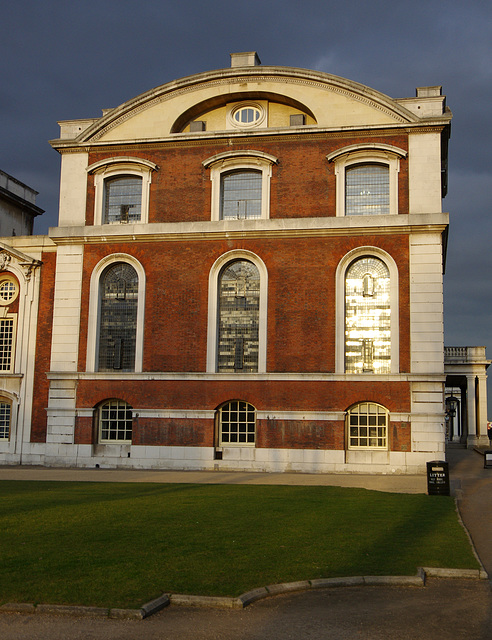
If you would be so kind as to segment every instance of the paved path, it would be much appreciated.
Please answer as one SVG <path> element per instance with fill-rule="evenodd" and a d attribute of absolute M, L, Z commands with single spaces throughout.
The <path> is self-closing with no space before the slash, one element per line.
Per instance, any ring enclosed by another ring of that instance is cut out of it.
<path fill-rule="evenodd" d="M 253 603 L 244 610 L 224 611 L 171 606 L 160 613 L 141 622 L 37 615 L 0 614 L 0 639 L 5 640 L 88 640 L 277 640 L 344 639 L 384 640 L 389 637 L 403 640 L 492 640 L 492 593 L 489 581 L 431 579 L 425 588 L 381 587 L 348 587 L 282 595 Z M 139 482 L 183 482 L 334 485 L 343 486 L 358 486 L 385 491 L 417 493 L 426 491 L 426 479 L 421 476 L 360 476 L 293 474 L 265 474 L 44 469 L 40 468 L 2 467 L 0 471 L 0 479 L 73 480 Z M 486 570 L 492 575 L 492 469 L 483 469 L 483 456 L 471 450 L 451 449 L 448 453 L 452 491 L 459 499 L 460 511 Z"/>
<path fill-rule="evenodd" d="M 2 466 L 0 470 L 0 480 L 34 480 L 59 481 L 116 482 L 184 483 L 279 485 L 296 485 L 356 487 L 398 493 L 425 493 L 427 489 L 426 478 L 422 475 L 319 474 L 291 473 L 185 471 L 138 470 L 82 469 L 57 468 L 22 466 Z"/>
<path fill-rule="evenodd" d="M 449 465 L 452 492 L 458 499 L 459 510 L 464 523 L 470 534 L 479 557 L 488 574 L 492 579 L 492 469 L 484 469 L 484 456 L 473 450 L 449 448 L 447 452 L 447 458 Z M 492 640 L 492 627 L 489 635 Z"/>
<path fill-rule="evenodd" d="M 430 580 L 426 588 L 372 587 L 351 587 L 279 596 L 254 603 L 245 609 L 231 611 L 170 607 L 155 615 L 142 621 L 109 620 L 32 615 L 0 615 L 0 637 L 4 640 L 288 640 L 358 640 L 385 640 L 390 638 L 400 640 L 491 640 L 492 596 L 488 581 Z"/>

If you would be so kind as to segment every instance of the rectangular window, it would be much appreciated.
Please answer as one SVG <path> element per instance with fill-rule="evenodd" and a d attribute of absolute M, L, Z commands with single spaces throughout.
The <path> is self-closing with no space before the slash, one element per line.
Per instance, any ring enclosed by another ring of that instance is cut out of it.
<path fill-rule="evenodd" d="M 12 369 L 14 336 L 14 318 L 4 318 L 0 320 L 0 371 L 10 372 Z"/>
<path fill-rule="evenodd" d="M 10 435 L 11 406 L 9 403 L 0 402 L 0 440 L 8 440 Z"/>
<path fill-rule="evenodd" d="M 371 403 L 363 403 L 351 409 L 348 415 L 348 425 L 349 449 L 361 448 L 368 449 L 387 449 L 387 433 L 388 415 L 386 410 L 381 406 Z"/>
<path fill-rule="evenodd" d="M 360 215 L 389 214 L 389 170 L 387 166 L 375 164 L 365 164 L 352 167 L 346 169 L 345 201 L 345 215 Z"/>
<path fill-rule="evenodd" d="M 100 431 L 100 442 L 131 442 L 132 438 L 132 431 L 133 417 L 132 408 L 124 402 L 116 400 L 112 400 L 101 406 L 99 411 Z"/>
<path fill-rule="evenodd" d="M 105 180 L 105 194 L 104 223 L 120 222 L 125 223 L 131 223 L 140 221 L 141 217 L 142 185 L 142 177 L 126 176 L 115 178 Z"/>
<path fill-rule="evenodd" d="M 262 181 L 262 175 L 261 171 L 256 171 L 247 170 L 231 172 L 222 176 L 221 209 L 221 219 L 242 219 L 261 218 L 262 194 L 261 195 Z"/>
<path fill-rule="evenodd" d="M 248 403 L 240 401 L 233 401 L 221 407 L 220 414 L 220 425 L 221 445 L 254 445 L 255 441 L 256 417 L 255 408 Z"/>

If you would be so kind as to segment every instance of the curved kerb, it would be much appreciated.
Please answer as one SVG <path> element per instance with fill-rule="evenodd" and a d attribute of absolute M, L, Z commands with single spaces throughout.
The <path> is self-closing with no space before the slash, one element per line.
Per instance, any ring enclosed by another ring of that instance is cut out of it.
<path fill-rule="evenodd" d="M 427 578 L 488 579 L 488 573 L 482 569 L 468 570 L 420 567 L 416 576 L 365 576 L 330 578 L 325 578 L 276 584 L 258 588 L 245 593 L 237 597 L 203 596 L 180 594 L 164 594 L 158 598 L 145 604 L 139 609 L 127 609 L 74 606 L 22 603 L 6 603 L 0 607 L 0 612 L 8 613 L 43 614 L 109 618 L 114 619 L 130 619 L 141 620 L 156 613 L 169 605 L 202 607 L 228 609 L 241 609 L 258 600 L 268 597 L 293 592 L 321 589 L 360 586 L 391 586 L 424 587 Z"/>

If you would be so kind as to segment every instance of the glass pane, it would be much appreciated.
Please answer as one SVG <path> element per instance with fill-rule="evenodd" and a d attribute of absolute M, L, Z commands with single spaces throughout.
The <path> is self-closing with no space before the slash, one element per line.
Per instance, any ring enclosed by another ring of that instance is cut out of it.
<path fill-rule="evenodd" d="M 256 420 L 255 408 L 247 403 L 234 401 L 231 401 L 219 409 L 220 431 L 220 444 L 254 444 L 255 440 Z M 237 411 L 238 408 L 245 409 L 242 411 Z"/>
<path fill-rule="evenodd" d="M 222 372 L 230 371 L 253 372 L 258 371 L 259 315 L 260 279 L 259 272 L 255 265 L 247 261 L 236 261 L 227 266 L 222 272 L 219 279 L 218 346 L 217 371 Z M 242 406 L 244 411 L 245 403 L 235 403 L 234 410 Z"/>
<path fill-rule="evenodd" d="M 105 180 L 104 223 L 119 222 L 136 222 L 140 220 L 141 214 L 142 186 L 142 179 L 134 176 L 126 176 Z"/>
<path fill-rule="evenodd" d="M 391 372 L 390 296 L 390 280 L 388 268 L 382 261 L 374 257 L 365 257 L 354 261 L 347 271 L 345 282 L 345 367 L 347 373 L 362 373 L 367 372 L 379 374 Z M 372 287 L 369 292 L 364 287 L 364 281 L 368 274 L 372 280 Z"/>
<path fill-rule="evenodd" d="M 346 172 L 345 197 L 345 211 L 346 215 L 360 215 L 389 214 L 389 169 L 387 165 L 369 164 L 365 164 L 347 168 Z"/>
<path fill-rule="evenodd" d="M 10 403 L 0 402 L 0 440 L 8 440 L 10 433 L 10 425 L 11 407 Z"/>
<path fill-rule="evenodd" d="M 373 403 L 365 403 L 355 406 L 348 412 L 349 438 L 349 448 L 386 448 L 387 432 L 387 413 L 383 407 Z"/>
<path fill-rule="evenodd" d="M 261 204 L 262 172 L 254 170 L 233 171 L 223 175 L 221 179 L 221 219 L 234 219 L 257 218 L 261 218 Z"/>
<path fill-rule="evenodd" d="M 130 406 L 123 401 L 115 400 L 111 400 L 102 405 L 99 410 L 100 420 L 100 441 L 131 441 L 132 437 L 132 411 Z"/>
<path fill-rule="evenodd" d="M 14 318 L 5 318 L 0 320 L 0 371 L 10 372 L 12 368 L 13 340 L 14 326 Z"/>
<path fill-rule="evenodd" d="M 109 267 L 102 275 L 100 285 L 100 314 L 98 371 L 121 370 L 130 371 L 135 369 L 135 356 L 138 292 L 138 277 L 134 268 L 126 263 L 118 263 Z"/>

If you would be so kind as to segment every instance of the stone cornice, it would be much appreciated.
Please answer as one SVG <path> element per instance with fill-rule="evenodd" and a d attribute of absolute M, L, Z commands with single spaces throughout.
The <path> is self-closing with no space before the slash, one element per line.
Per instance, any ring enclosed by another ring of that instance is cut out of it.
<path fill-rule="evenodd" d="M 439 118 L 413 124 L 408 123 L 400 124 L 368 125 L 362 128 L 360 125 L 347 127 L 342 130 L 338 127 L 334 128 L 307 125 L 301 128 L 271 128 L 249 132 L 228 130 L 219 131 L 178 134 L 171 134 L 165 137 L 115 141 L 94 141 L 79 143 L 74 140 L 65 140 L 61 139 L 51 140 L 50 144 L 61 153 L 75 153 L 95 151 L 102 152 L 114 152 L 117 147 L 119 153 L 125 150 L 134 150 L 140 147 L 148 149 L 191 147 L 223 144 L 230 140 L 239 143 L 251 144 L 254 139 L 263 138 L 273 138 L 277 141 L 287 141 L 308 139 L 316 140 L 357 137 L 366 137 L 388 135 L 416 133 L 441 133 L 448 124 L 448 119 Z"/>
<path fill-rule="evenodd" d="M 407 373 L 378 375 L 372 374 L 338 374 L 326 372 L 315 373 L 311 372 L 303 373 L 299 372 L 283 373 L 272 372 L 260 374 L 256 373 L 244 374 L 236 373 L 232 374 L 220 373 L 190 372 L 148 372 L 136 373 L 130 372 L 126 373 L 118 372 L 113 373 L 105 372 L 74 372 L 52 371 L 47 373 L 48 380 L 88 380 L 92 381 L 103 380 L 129 382 L 141 380 L 148 381 L 238 381 L 280 381 L 321 382 L 326 381 L 355 383 L 360 382 L 365 384 L 369 381 L 377 383 L 399 382 L 403 383 L 420 382 L 445 382 L 444 374 L 415 374 Z"/>
<path fill-rule="evenodd" d="M 447 227 L 449 220 L 448 214 L 442 213 L 427 214 L 308 218 L 178 223 L 135 224 L 69 227 L 56 227 L 50 229 L 50 238 L 56 244 L 97 244 L 139 242 L 179 242 L 263 238 L 283 239 L 288 238 L 372 235 L 387 235 L 432 232 L 443 232 Z"/>

